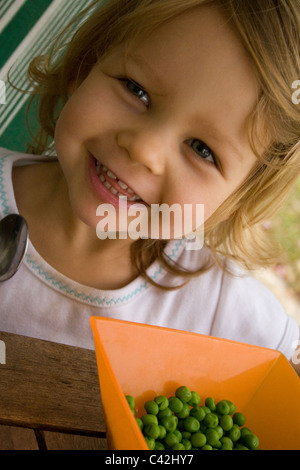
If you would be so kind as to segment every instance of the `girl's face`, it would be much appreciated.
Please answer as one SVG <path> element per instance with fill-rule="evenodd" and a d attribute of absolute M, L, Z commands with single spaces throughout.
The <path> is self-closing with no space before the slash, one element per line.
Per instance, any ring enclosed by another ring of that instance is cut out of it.
<path fill-rule="evenodd" d="M 219 11 L 211 7 L 199 7 L 170 21 L 131 49 L 126 56 L 126 46 L 118 47 L 95 66 L 85 80 L 75 90 L 70 83 L 71 96 L 58 119 L 55 138 L 57 154 L 67 182 L 71 204 L 75 215 L 91 227 L 95 227 L 100 219 L 95 215 L 99 204 L 110 203 L 117 207 L 119 194 L 126 196 L 127 200 L 140 198 L 147 208 L 152 204 L 189 204 L 194 207 L 198 204 L 204 204 L 205 221 L 236 188 L 241 184 L 256 162 L 247 138 L 246 120 L 256 103 L 259 89 L 251 63 L 239 40 Z"/>

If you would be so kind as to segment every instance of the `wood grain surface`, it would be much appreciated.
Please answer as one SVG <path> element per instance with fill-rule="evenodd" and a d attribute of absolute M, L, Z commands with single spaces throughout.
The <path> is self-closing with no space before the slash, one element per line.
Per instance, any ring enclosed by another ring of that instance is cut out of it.
<path fill-rule="evenodd" d="M 4 342 L 6 353 L 6 364 L 0 364 L 0 426 L 0 449 L 23 448 L 56 449 L 106 449 L 105 428 L 105 422 L 102 408 L 95 352 L 83 349 L 7 333 L 0 332 L 0 340 Z"/>

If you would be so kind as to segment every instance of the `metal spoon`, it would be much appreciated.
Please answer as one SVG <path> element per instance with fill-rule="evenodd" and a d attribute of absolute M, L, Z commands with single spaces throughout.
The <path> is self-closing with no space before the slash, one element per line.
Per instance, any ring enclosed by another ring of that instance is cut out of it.
<path fill-rule="evenodd" d="M 10 214 L 2 219 L 0 222 L 0 282 L 6 281 L 14 275 L 18 270 L 26 252 L 28 241 L 28 227 L 25 219 L 20 214 Z"/>

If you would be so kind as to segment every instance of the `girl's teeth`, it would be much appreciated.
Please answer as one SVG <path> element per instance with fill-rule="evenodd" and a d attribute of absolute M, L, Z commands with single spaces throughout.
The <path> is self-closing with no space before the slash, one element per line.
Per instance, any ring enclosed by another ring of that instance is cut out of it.
<path fill-rule="evenodd" d="M 107 172 L 107 175 L 113 179 L 117 179 L 117 178 L 109 169 Z"/>
<path fill-rule="evenodd" d="M 117 180 L 118 185 L 129 193 L 134 195 L 132 197 L 127 200 L 132 201 L 141 201 L 141 198 L 139 196 L 135 195 L 133 190 L 126 185 L 125 183 L 120 180 L 118 180 L 117 176 L 100 163 L 100 162 L 96 161 L 96 163 L 97 173 L 101 181 L 107 189 L 109 189 L 114 195 L 118 195 L 124 197 L 124 194 L 121 193 L 116 190 L 105 178 L 105 177 L 100 171 L 104 172 L 112 179 Z"/>
<path fill-rule="evenodd" d="M 121 181 L 118 181 L 119 186 L 123 189 L 129 189 L 127 185 Z"/>

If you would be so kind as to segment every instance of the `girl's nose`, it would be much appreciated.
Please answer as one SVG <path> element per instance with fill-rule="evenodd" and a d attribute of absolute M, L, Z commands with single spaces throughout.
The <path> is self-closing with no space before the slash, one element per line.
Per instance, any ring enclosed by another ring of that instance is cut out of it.
<path fill-rule="evenodd" d="M 120 148 L 126 150 L 130 159 L 135 162 L 145 166 L 153 175 L 162 175 L 165 169 L 167 156 L 170 155 L 170 146 L 167 137 L 162 137 L 161 132 L 157 132 L 153 129 L 145 128 L 147 129 L 126 130 L 120 131 L 117 137 L 117 142 Z"/>

